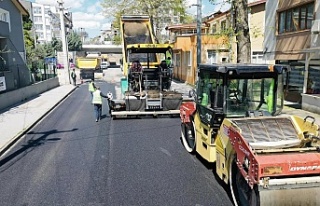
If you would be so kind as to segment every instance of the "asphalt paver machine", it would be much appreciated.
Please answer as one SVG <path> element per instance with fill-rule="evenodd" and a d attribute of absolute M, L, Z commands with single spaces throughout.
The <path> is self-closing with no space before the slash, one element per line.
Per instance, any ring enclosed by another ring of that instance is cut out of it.
<path fill-rule="evenodd" d="M 117 100 L 112 100 L 110 104 L 111 112 L 112 117 L 116 118 L 119 117 L 123 117 L 145 115 L 151 115 L 155 116 L 162 115 L 174 115 L 179 116 L 179 108 L 183 100 L 182 93 L 171 90 L 172 74 L 172 66 L 166 61 L 167 57 L 172 56 L 172 49 L 170 44 L 133 44 L 131 45 L 127 45 L 126 55 L 128 60 L 128 73 L 124 81 L 121 82 L 121 88 L 123 88 L 123 99 Z"/>
<path fill-rule="evenodd" d="M 320 205 L 320 147 L 319 126 L 315 124 L 315 119 L 309 115 L 303 118 L 281 114 L 284 100 L 284 88 L 288 66 L 280 65 L 232 64 L 204 64 L 199 66 L 197 88 L 194 94 L 195 101 L 182 103 L 180 109 L 182 142 L 186 150 L 191 153 L 198 153 L 202 158 L 215 165 L 216 177 L 229 186 L 234 205 L 266 206 L 277 205 L 281 206 L 310 205 Z"/>

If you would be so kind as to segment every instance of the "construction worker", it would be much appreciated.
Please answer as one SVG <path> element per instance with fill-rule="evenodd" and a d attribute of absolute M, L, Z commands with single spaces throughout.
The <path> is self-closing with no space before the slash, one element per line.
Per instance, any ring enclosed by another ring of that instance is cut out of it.
<path fill-rule="evenodd" d="M 71 74 L 72 81 L 74 86 L 76 86 L 76 78 L 77 76 L 75 72 L 75 70 L 73 67 Z"/>
<path fill-rule="evenodd" d="M 102 97 L 105 98 L 109 99 L 110 98 L 106 95 L 105 95 L 101 92 L 99 87 L 97 86 L 96 85 L 96 89 L 93 93 L 92 103 L 94 106 L 95 116 L 96 120 L 94 121 L 98 122 L 101 118 L 102 108 Z"/>
<path fill-rule="evenodd" d="M 93 78 L 89 84 L 88 89 L 91 95 L 92 98 L 93 94 L 93 93 L 96 89 L 96 87 L 94 83 L 94 79 Z"/>
<path fill-rule="evenodd" d="M 171 57 L 167 57 L 166 62 L 167 66 L 170 67 L 171 65 Z"/>

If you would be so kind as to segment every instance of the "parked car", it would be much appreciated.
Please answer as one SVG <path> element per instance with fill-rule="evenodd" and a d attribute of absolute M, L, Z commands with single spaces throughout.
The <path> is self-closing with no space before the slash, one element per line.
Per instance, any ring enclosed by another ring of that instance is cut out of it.
<path fill-rule="evenodd" d="M 110 63 L 108 62 L 101 62 L 100 67 L 102 69 L 108 69 L 110 65 Z"/>
<path fill-rule="evenodd" d="M 59 63 L 57 63 L 56 66 L 57 69 L 64 69 L 64 65 Z M 70 63 L 70 67 L 69 65 L 70 68 L 74 68 L 77 66 L 73 63 Z"/>
<path fill-rule="evenodd" d="M 120 68 L 120 65 L 117 65 L 116 62 L 110 62 L 109 68 Z"/>

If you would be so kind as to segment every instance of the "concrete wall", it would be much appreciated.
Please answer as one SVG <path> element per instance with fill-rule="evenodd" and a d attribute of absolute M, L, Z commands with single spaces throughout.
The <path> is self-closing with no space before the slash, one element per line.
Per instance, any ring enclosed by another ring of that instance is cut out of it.
<path fill-rule="evenodd" d="M 59 82 L 58 78 L 52 78 L 47 80 L 25 87 L 12 91 L 0 94 L 0 100 L 1 98 L 0 105 L 0 110 L 4 109 L 8 107 L 26 100 L 27 99 L 34 97 L 46 91 L 59 86 Z"/>

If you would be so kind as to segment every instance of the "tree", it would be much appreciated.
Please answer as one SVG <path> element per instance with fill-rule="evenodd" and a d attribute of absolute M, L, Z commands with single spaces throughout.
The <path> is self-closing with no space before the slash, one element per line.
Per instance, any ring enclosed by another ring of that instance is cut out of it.
<path fill-rule="evenodd" d="M 114 17 L 113 24 L 113 28 L 120 28 L 120 22 L 119 22 L 121 15 L 128 14 L 142 14 L 150 16 L 151 23 L 153 26 L 153 33 L 156 37 L 161 38 L 161 29 L 165 27 L 166 24 L 171 24 L 172 17 L 176 17 L 181 20 L 179 21 L 183 24 L 185 19 L 190 19 L 186 11 L 186 0 L 127 0 L 123 1 L 113 0 L 103 0 L 101 4 L 105 13 L 107 17 Z"/>
<path fill-rule="evenodd" d="M 23 16 L 23 26 L 24 40 L 26 52 L 26 56 L 27 64 L 30 65 L 31 65 L 32 61 L 34 57 L 34 55 L 33 50 L 35 46 L 34 42 L 34 38 L 32 36 L 32 27 L 33 23 L 29 16 Z"/>
<path fill-rule="evenodd" d="M 208 0 L 212 3 L 218 6 L 218 4 L 224 5 L 226 4 L 230 4 L 231 6 L 232 23 L 233 29 L 231 30 L 227 30 L 234 34 L 235 35 L 237 46 L 237 62 L 240 63 L 250 63 L 251 61 L 251 47 L 250 32 L 248 20 L 248 0 L 224 0 L 217 4 L 217 0 Z"/>
<path fill-rule="evenodd" d="M 62 51 L 62 41 L 58 39 L 55 37 L 53 37 L 51 43 L 51 45 L 55 51 Z"/>
<path fill-rule="evenodd" d="M 236 35 L 237 49 L 237 62 L 242 63 L 250 63 L 251 61 L 251 48 L 250 33 L 248 19 L 248 0 L 233 0 L 232 3 L 232 9 L 234 13 L 235 31 Z"/>
<path fill-rule="evenodd" d="M 68 35 L 67 36 L 68 50 L 71 51 L 81 51 L 82 49 L 82 45 L 81 36 L 77 33 L 73 31 L 73 32 Z M 51 45 L 54 51 L 62 51 L 62 42 L 61 40 L 56 38 L 57 37 L 53 37 L 52 42 L 51 40 Z"/>
<path fill-rule="evenodd" d="M 81 36 L 77 33 L 73 31 L 74 32 L 72 32 L 67 36 L 68 46 L 69 51 L 81 51 L 82 49 L 82 45 Z"/>

